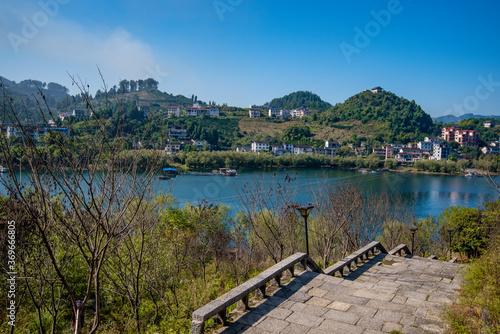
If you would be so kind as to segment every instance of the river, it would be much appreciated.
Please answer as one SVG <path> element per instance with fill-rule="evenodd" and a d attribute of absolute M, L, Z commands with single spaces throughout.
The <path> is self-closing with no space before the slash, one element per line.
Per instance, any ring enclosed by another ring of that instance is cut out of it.
<path fill-rule="evenodd" d="M 242 171 L 238 177 L 181 175 L 170 181 L 156 181 L 158 191 L 171 192 L 177 199 L 180 206 L 188 202 L 195 205 L 204 199 L 213 203 L 221 203 L 236 208 L 241 207 L 237 189 L 241 189 L 246 185 L 252 185 L 256 182 L 271 184 L 284 180 L 287 175 L 295 181 L 287 183 L 298 188 L 297 203 L 313 202 L 313 191 L 325 184 L 332 184 L 336 182 L 342 182 L 358 184 L 374 195 L 382 193 L 397 194 L 414 200 L 417 219 L 431 215 L 437 216 L 446 208 L 452 206 L 461 206 L 473 208 L 481 208 L 483 204 L 497 199 L 499 194 L 489 186 L 486 178 L 467 178 L 462 175 L 436 175 L 386 172 L 379 174 L 363 174 L 355 170 L 329 169 L 289 169 L 272 172 Z"/>
<path fill-rule="evenodd" d="M 177 200 L 177 205 L 182 207 L 185 203 L 198 204 L 204 200 L 216 204 L 222 203 L 236 209 L 241 208 L 239 192 L 244 186 L 253 187 L 255 182 L 268 186 L 283 181 L 287 176 L 293 180 L 286 185 L 296 187 L 297 195 L 295 202 L 303 204 L 315 202 L 313 192 L 326 184 L 341 182 L 358 185 L 375 196 L 382 193 L 396 194 L 404 197 L 413 199 L 415 204 L 415 213 L 418 218 L 426 217 L 430 215 L 438 216 L 445 208 L 452 206 L 461 206 L 473 208 L 481 208 L 483 204 L 498 199 L 498 193 L 489 186 L 486 178 L 467 178 L 462 175 L 455 176 L 384 172 L 380 174 L 363 174 L 355 170 L 331 169 L 279 169 L 281 170 L 263 172 L 259 171 L 241 171 L 238 177 L 180 175 L 171 180 L 155 180 L 154 185 L 157 192 L 171 192 Z M 5 194 L 5 189 L 0 185 L 0 193 Z M 23 181 L 28 180 L 23 170 Z"/>

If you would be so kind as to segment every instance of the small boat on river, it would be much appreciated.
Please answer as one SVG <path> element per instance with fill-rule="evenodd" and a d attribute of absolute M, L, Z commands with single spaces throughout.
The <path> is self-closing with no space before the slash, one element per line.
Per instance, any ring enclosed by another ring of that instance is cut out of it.
<path fill-rule="evenodd" d="M 228 168 L 220 168 L 219 171 L 214 171 L 213 173 L 218 175 L 225 176 L 238 176 L 238 174 L 236 170 Z"/>
<path fill-rule="evenodd" d="M 0 173 L 6 173 L 7 172 L 7 168 L 4 167 L 0 165 Z"/>
<path fill-rule="evenodd" d="M 172 178 L 177 176 L 179 174 L 176 168 L 163 168 L 163 175 L 158 177 L 158 179 L 163 180 L 168 180 Z"/>
<path fill-rule="evenodd" d="M 480 177 L 484 176 L 482 174 L 475 171 L 472 171 L 470 172 L 466 174 L 465 173 L 465 177 Z"/>

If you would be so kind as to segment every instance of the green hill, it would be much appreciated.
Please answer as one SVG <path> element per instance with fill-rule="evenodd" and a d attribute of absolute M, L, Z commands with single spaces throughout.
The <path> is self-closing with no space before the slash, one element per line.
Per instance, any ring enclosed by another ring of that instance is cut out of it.
<path fill-rule="evenodd" d="M 52 82 L 47 83 L 37 80 L 28 79 L 19 82 L 11 81 L 4 77 L 0 76 L 0 92 L 5 92 L 5 95 L 12 99 L 12 104 L 17 113 L 17 117 L 25 121 L 40 121 L 38 110 L 40 108 L 46 112 L 48 108 L 53 109 L 57 109 L 57 105 L 70 98 L 67 88 L 59 84 Z M 3 121 L 9 124 L 11 116 L 8 112 Z M 3 102 L 4 93 L 0 93 L 0 102 Z"/>
<path fill-rule="evenodd" d="M 330 103 L 324 101 L 317 95 L 311 92 L 305 91 L 299 91 L 287 95 L 280 98 L 276 98 L 266 104 L 273 108 L 286 109 L 294 109 L 302 107 L 305 107 L 311 110 L 323 111 L 326 110 L 332 106 Z"/>
<path fill-rule="evenodd" d="M 417 140 L 421 138 L 424 134 L 436 134 L 436 129 L 431 116 L 423 111 L 422 108 L 413 101 L 409 101 L 390 92 L 384 92 L 374 93 L 368 91 L 352 96 L 343 103 L 336 105 L 320 116 L 320 120 L 326 125 L 343 121 L 357 120 L 364 124 L 371 123 L 375 124 L 374 130 L 383 133 L 386 140 L 398 140 L 402 141 Z"/>

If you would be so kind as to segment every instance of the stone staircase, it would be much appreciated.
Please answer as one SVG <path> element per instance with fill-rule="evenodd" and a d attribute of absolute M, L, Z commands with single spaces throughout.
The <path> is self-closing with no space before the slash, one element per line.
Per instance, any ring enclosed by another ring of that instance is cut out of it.
<path fill-rule="evenodd" d="M 292 334 L 341 333 L 345 334 L 406 333 L 443 333 L 445 328 L 442 316 L 443 309 L 453 301 L 460 286 L 461 278 L 459 273 L 462 265 L 408 255 L 404 256 L 390 255 L 384 252 L 370 257 L 342 277 L 335 277 L 311 271 L 298 272 L 287 284 L 283 285 L 270 296 L 250 303 L 249 310 L 242 313 L 232 312 L 233 322 L 215 331 L 224 334 L 240 333 L 253 334 L 276 333 Z"/>

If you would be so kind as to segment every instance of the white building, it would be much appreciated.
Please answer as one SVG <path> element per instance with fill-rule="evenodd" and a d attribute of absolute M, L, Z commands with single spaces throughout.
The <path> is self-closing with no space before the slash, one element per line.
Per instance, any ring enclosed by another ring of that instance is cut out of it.
<path fill-rule="evenodd" d="M 314 153 L 316 154 L 323 155 L 331 157 L 335 157 L 336 155 L 336 150 L 335 148 L 331 148 L 326 147 L 322 148 L 318 148 L 314 149 Z"/>
<path fill-rule="evenodd" d="M 219 116 L 220 114 L 219 108 L 213 107 L 209 107 L 208 112 L 210 116 Z"/>
<path fill-rule="evenodd" d="M 500 154 L 500 147 L 496 147 L 489 146 L 485 147 L 484 147 L 480 150 L 484 153 L 482 154 L 487 154 L 496 155 Z"/>
<path fill-rule="evenodd" d="M 189 107 L 185 109 L 186 115 L 186 117 L 198 117 L 201 112 L 199 108 L 193 107 Z"/>
<path fill-rule="evenodd" d="M 342 146 L 341 145 L 338 141 L 326 141 L 325 143 L 325 147 L 327 148 L 331 148 L 338 149 Z"/>
<path fill-rule="evenodd" d="M 312 146 L 308 145 L 295 145 L 293 149 L 293 154 L 300 154 L 302 153 L 311 154 L 313 153 L 313 149 Z"/>
<path fill-rule="evenodd" d="M 256 141 L 251 144 L 251 151 L 254 152 L 260 152 L 262 151 L 269 152 L 269 142 L 260 141 Z"/>
<path fill-rule="evenodd" d="M 421 141 L 417 143 L 417 147 L 422 150 L 428 151 L 432 151 L 435 142 L 433 141 Z"/>
<path fill-rule="evenodd" d="M 489 146 L 484 147 L 480 150 L 485 154 L 489 154 L 496 155 L 500 154 L 500 142 L 492 142 L 489 145 Z"/>
<path fill-rule="evenodd" d="M 170 154 L 174 154 L 180 152 L 181 146 L 181 144 L 179 143 L 167 143 L 164 150 L 168 153 Z"/>
<path fill-rule="evenodd" d="M 307 116 L 311 116 L 312 114 L 313 113 L 306 108 L 299 108 L 291 111 L 291 116 L 295 118 L 301 118 Z"/>
<path fill-rule="evenodd" d="M 272 153 L 276 156 L 280 156 L 290 152 L 285 150 L 284 145 L 272 145 Z"/>
<path fill-rule="evenodd" d="M 258 110 L 256 110 L 250 109 L 249 112 L 249 117 L 252 118 L 260 118 L 261 114 L 262 113 Z"/>
<path fill-rule="evenodd" d="M 451 149 L 447 142 L 435 142 L 433 146 L 433 152 L 432 159 L 435 160 L 443 160 L 448 158 L 448 157 L 451 153 Z"/>
<path fill-rule="evenodd" d="M 280 117 L 283 118 L 290 116 L 291 113 L 290 110 L 280 110 Z"/>
<path fill-rule="evenodd" d="M 280 110 L 277 108 L 270 108 L 268 112 L 270 113 L 268 114 L 270 118 L 274 117 L 276 118 L 280 118 L 281 116 Z"/>
<path fill-rule="evenodd" d="M 287 151 L 289 153 L 293 153 L 294 146 L 293 144 L 285 143 L 283 144 L 285 151 Z"/>
<path fill-rule="evenodd" d="M 169 117 L 173 116 L 171 115 L 178 117 L 180 116 L 180 108 L 177 106 L 169 106 L 167 112 Z"/>
<path fill-rule="evenodd" d="M 183 140 L 187 138 L 187 131 L 184 129 L 179 129 L 171 128 L 169 129 L 169 133 L 168 135 L 170 139 L 181 140 Z"/>
<path fill-rule="evenodd" d="M 495 126 L 495 121 L 493 120 L 488 120 L 484 122 L 484 127 L 487 128 L 491 128 Z"/>

